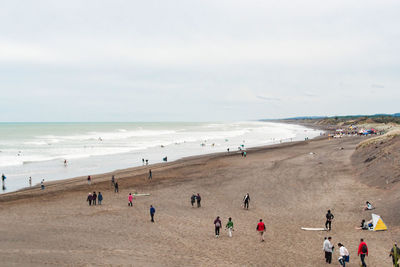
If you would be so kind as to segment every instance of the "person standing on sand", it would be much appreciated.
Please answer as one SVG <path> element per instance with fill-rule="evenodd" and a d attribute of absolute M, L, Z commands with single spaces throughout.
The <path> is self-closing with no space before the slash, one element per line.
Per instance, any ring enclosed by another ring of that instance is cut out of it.
<path fill-rule="evenodd" d="M 400 252 L 400 247 L 399 249 L 396 242 L 393 246 L 393 247 L 390 252 L 389 257 L 392 257 L 393 266 L 395 267 L 399 267 L 398 260 L 399 260 Z"/>
<path fill-rule="evenodd" d="M 116 176 L 112 175 L 111 180 L 111 185 L 114 186 L 115 186 L 115 177 Z"/>
<path fill-rule="evenodd" d="M 264 239 L 264 233 L 266 230 L 265 224 L 263 223 L 262 219 L 260 219 L 256 229 L 260 234 L 260 238 L 261 242 L 262 242 L 266 241 Z"/>
<path fill-rule="evenodd" d="M 32 179 L 33 178 L 29 177 L 29 185 L 31 188 L 32 184 Z"/>
<path fill-rule="evenodd" d="M 215 229 L 215 233 L 217 239 L 219 237 L 220 229 L 222 225 L 222 223 L 219 216 L 217 216 L 217 217 L 214 221 Z"/>
<path fill-rule="evenodd" d="M 328 237 L 324 242 L 323 245 L 323 249 L 325 253 L 325 257 L 326 263 L 331 264 L 332 258 L 332 254 L 334 247 L 331 242 L 332 237 Z"/>
<path fill-rule="evenodd" d="M 93 198 L 91 193 L 89 192 L 87 199 L 87 201 L 89 204 L 89 206 L 91 206 Z"/>
<path fill-rule="evenodd" d="M 233 226 L 233 222 L 231 217 L 230 216 L 226 225 L 226 229 L 228 230 L 228 236 L 231 237 L 232 237 Z"/>
<path fill-rule="evenodd" d="M 200 208 L 201 206 L 201 195 L 200 197 L 199 192 L 196 197 L 197 203 L 197 207 Z"/>
<path fill-rule="evenodd" d="M 3 190 L 5 188 L 4 184 L 5 184 L 6 177 L 3 172 L 2 177 L 2 182 Z"/>
<path fill-rule="evenodd" d="M 151 204 L 150 206 L 150 210 L 151 222 L 154 222 L 154 219 L 155 209 Z"/>
<path fill-rule="evenodd" d="M 148 179 L 151 180 L 152 178 L 152 172 L 150 168 L 149 170 L 149 174 Z"/>
<path fill-rule="evenodd" d="M 119 191 L 119 189 L 118 182 L 115 182 L 114 189 L 115 193 L 118 193 Z"/>
<path fill-rule="evenodd" d="M 98 204 L 101 205 L 102 203 L 103 197 L 100 191 L 98 194 Z"/>
<path fill-rule="evenodd" d="M 92 184 L 91 183 L 91 177 L 89 174 L 87 178 L 88 185 Z"/>
<path fill-rule="evenodd" d="M 247 211 L 249 207 L 250 197 L 248 192 L 244 197 L 243 200 L 244 205 L 244 209 L 247 209 Z"/>
<path fill-rule="evenodd" d="M 41 190 L 44 190 L 45 189 L 44 180 L 45 179 L 42 179 L 41 184 Z"/>
<path fill-rule="evenodd" d="M 145 160 L 146 164 L 147 166 L 149 161 L 148 159 L 147 159 Z"/>
<path fill-rule="evenodd" d="M 360 256 L 361 264 L 362 267 L 366 267 L 367 266 L 365 262 L 365 256 L 368 256 L 368 249 L 367 245 L 362 238 L 361 240 L 360 238 L 360 243 L 358 249 L 358 256 Z"/>
<path fill-rule="evenodd" d="M 334 215 L 332 214 L 330 210 L 328 210 L 326 216 L 326 220 L 325 227 L 329 232 L 331 229 L 331 225 L 333 218 L 334 220 Z"/>
<path fill-rule="evenodd" d="M 146 164 L 145 163 L 145 161 L 143 157 L 142 159 L 142 165 Z"/>
<path fill-rule="evenodd" d="M 133 206 L 132 200 L 133 202 L 133 197 L 131 193 L 129 193 L 128 199 L 129 203 L 128 201 L 128 206 L 132 206 L 131 207 Z"/>
<path fill-rule="evenodd" d="M 192 207 L 193 207 L 196 200 L 196 195 L 194 194 L 192 194 L 191 199 L 191 203 Z"/>
<path fill-rule="evenodd" d="M 92 197 L 93 206 L 94 205 L 96 205 L 97 195 L 95 191 L 94 190 Z"/>

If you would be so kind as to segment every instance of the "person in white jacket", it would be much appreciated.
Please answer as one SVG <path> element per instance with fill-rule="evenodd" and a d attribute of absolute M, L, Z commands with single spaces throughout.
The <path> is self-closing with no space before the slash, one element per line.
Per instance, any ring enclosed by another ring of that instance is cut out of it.
<path fill-rule="evenodd" d="M 329 237 L 324 241 L 323 245 L 323 249 L 325 253 L 325 255 L 326 263 L 331 264 L 332 256 L 333 249 L 334 247 L 331 242 L 332 237 Z"/>
<path fill-rule="evenodd" d="M 348 262 L 349 260 L 349 253 L 347 249 L 345 248 L 343 244 L 339 243 L 338 242 L 339 252 L 340 256 L 339 259 L 338 259 L 341 266 L 345 267 L 347 261 Z"/>

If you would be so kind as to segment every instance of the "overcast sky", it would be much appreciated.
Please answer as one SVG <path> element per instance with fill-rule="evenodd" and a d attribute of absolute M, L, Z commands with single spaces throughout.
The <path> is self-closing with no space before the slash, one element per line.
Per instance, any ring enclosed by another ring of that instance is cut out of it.
<path fill-rule="evenodd" d="M 1 96 L 0 121 L 217 121 L 288 117 L 306 115 L 329 115 L 391 113 L 400 112 L 400 1 L 369 0 L 321 1 L 272 0 L 251 1 L 219 0 L 102 1 L 98 0 L 22 1 L 13 0 L 0 2 L 0 90 Z"/>

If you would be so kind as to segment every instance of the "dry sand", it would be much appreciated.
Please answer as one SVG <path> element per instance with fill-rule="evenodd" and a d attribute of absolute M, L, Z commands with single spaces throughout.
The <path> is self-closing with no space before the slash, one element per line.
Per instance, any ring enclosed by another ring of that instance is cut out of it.
<path fill-rule="evenodd" d="M 398 191 L 398 185 L 386 190 L 365 185 L 358 179 L 351 158 L 356 146 L 360 140 L 358 136 L 334 140 L 321 139 L 257 149 L 248 152 L 247 159 L 236 153 L 226 153 L 190 158 L 171 163 L 151 166 L 154 180 L 147 182 L 148 166 L 114 172 L 121 188 L 119 193 L 114 193 L 110 184 L 111 174 L 94 176 L 94 183 L 88 186 L 84 177 L 56 183 L 48 186 L 46 190 L 32 189 L 0 196 L 0 266 L 34 266 L 57 265 L 92 266 L 113 265 L 156 266 L 325 266 L 322 244 L 325 236 L 332 236 L 335 246 L 339 241 L 346 246 L 351 254 L 349 266 L 360 266 L 356 253 L 359 240 L 363 236 L 371 251 L 366 263 L 370 266 L 392 266 L 388 253 L 394 240 L 399 240 L 399 222 L 391 218 L 390 209 L 383 209 L 386 198 L 391 197 L 391 192 Z M 390 230 L 384 232 L 359 231 L 354 229 L 362 219 L 370 219 L 370 212 L 361 211 L 366 200 L 370 200 L 377 208 L 375 212 L 382 215 Z M 218 214 L 224 223 L 232 216 L 235 230 L 231 239 L 224 230 L 220 238 L 215 239 L 213 221 Z M 330 208 L 335 216 L 332 232 L 303 232 L 300 227 L 323 227 L 325 213 Z M 104 198 L 102 206 L 89 207 L 85 199 L 89 191 L 102 191 Z M 266 242 L 261 243 L 256 232 L 256 224 L 261 217 L 267 225 Z M 137 197 L 132 208 L 128 206 L 128 193 L 133 191 L 151 193 L 150 197 Z M 202 208 L 192 208 L 190 204 L 191 193 L 200 193 L 202 197 Z M 242 209 L 242 198 L 248 191 L 251 197 L 250 210 Z M 150 223 L 149 208 L 150 203 L 156 207 L 155 223 Z M 332 263 L 337 266 L 338 252 L 336 248 Z"/>

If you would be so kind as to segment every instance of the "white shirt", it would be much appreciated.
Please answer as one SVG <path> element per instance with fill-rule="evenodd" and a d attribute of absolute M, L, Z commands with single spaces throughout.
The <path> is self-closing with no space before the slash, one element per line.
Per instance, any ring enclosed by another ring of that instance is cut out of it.
<path fill-rule="evenodd" d="M 340 256 L 343 256 L 341 257 L 345 256 L 349 256 L 349 253 L 347 249 L 343 246 L 341 246 L 339 250 Z"/>
<path fill-rule="evenodd" d="M 328 239 L 326 239 L 323 244 L 323 250 L 327 252 L 333 252 L 332 247 L 333 249 L 333 246 Z"/>

